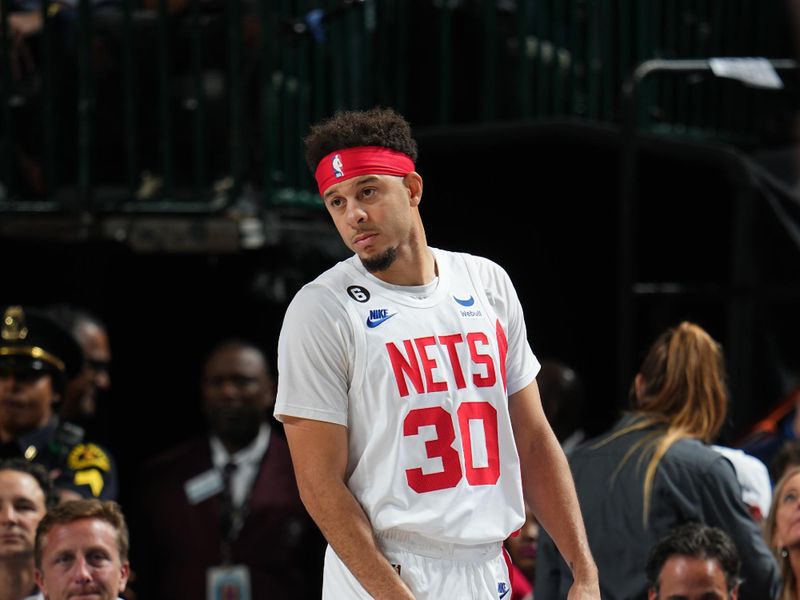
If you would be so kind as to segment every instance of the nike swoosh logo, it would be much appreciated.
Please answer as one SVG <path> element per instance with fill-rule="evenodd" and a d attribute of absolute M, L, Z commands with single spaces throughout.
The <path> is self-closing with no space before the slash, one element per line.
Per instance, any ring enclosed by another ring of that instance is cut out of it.
<path fill-rule="evenodd" d="M 506 588 L 499 597 L 500 600 L 501 600 L 506 596 L 507 596 L 510 591 L 511 591 L 510 588 Z"/>
<path fill-rule="evenodd" d="M 475 300 L 470 294 L 469 298 L 465 299 L 460 299 L 454 296 L 453 297 L 454 300 L 459 304 L 465 307 L 469 307 L 475 304 Z"/>
<path fill-rule="evenodd" d="M 366 325 L 371 328 L 375 328 L 398 313 L 393 313 L 377 319 L 372 319 L 368 316 L 366 320 Z"/>

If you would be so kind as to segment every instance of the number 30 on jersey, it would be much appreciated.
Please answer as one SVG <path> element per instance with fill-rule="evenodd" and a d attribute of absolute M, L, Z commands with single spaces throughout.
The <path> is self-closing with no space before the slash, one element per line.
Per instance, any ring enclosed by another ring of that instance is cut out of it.
<path fill-rule="evenodd" d="M 406 469 L 406 475 L 409 486 L 418 493 L 423 493 L 455 487 L 465 475 L 468 484 L 472 486 L 496 484 L 500 476 L 497 416 L 497 411 L 491 404 L 484 402 L 464 402 L 457 409 L 455 419 L 461 435 L 465 474 L 462 469 L 459 451 L 453 447 L 456 437 L 453 415 L 442 407 L 430 407 L 411 410 L 403 421 L 403 435 L 407 437 L 417 436 L 421 427 L 430 426 L 435 427 L 436 437 L 425 442 L 425 448 L 428 459 L 441 458 L 443 470 L 433 473 L 424 473 L 422 468 Z M 473 454 L 473 443 L 470 425 L 470 421 L 480 421 L 483 427 L 488 464 L 476 468 Z"/>

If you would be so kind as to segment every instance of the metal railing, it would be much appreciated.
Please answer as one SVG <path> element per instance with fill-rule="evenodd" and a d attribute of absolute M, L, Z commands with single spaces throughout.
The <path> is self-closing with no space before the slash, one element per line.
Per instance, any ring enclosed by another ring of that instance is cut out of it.
<path fill-rule="evenodd" d="M 640 136 L 648 115 L 641 110 L 648 84 L 660 84 L 661 90 L 680 81 L 687 82 L 701 76 L 706 87 L 724 83 L 730 91 L 731 104 L 748 103 L 751 107 L 766 103 L 773 91 L 752 87 L 744 92 L 740 89 L 753 82 L 753 73 L 745 69 L 741 80 L 719 82 L 715 63 L 708 60 L 650 60 L 637 65 L 622 87 L 622 113 L 619 173 L 620 194 L 617 210 L 618 235 L 617 270 L 617 396 L 623 398 L 634 373 L 634 351 L 637 338 L 637 301 L 657 297 L 705 297 L 719 306 L 719 313 L 725 315 L 726 346 L 731 350 L 727 355 L 730 377 L 729 385 L 732 397 L 740 401 L 732 404 L 734 416 L 755 408 L 747 401 L 755 396 L 752 341 L 756 338 L 757 298 L 764 302 L 788 293 L 798 298 L 800 287 L 793 285 L 768 285 L 758 280 L 756 264 L 756 218 L 759 195 L 766 196 L 756 175 L 761 170 L 740 149 L 724 144 L 702 146 L 707 155 L 697 160 L 718 171 L 733 183 L 731 196 L 725 199 L 730 209 L 730 247 L 726 254 L 730 263 L 707 275 L 715 281 L 691 282 L 679 281 L 641 281 L 638 233 L 654 225 L 643 221 L 639 213 L 642 206 L 639 167 Z M 790 58 L 758 61 L 747 60 L 768 76 L 798 76 L 798 62 Z M 740 119 L 738 128 L 729 127 L 724 130 L 729 134 L 736 132 L 742 140 L 748 133 L 756 133 L 752 122 Z M 721 119 L 697 121 L 703 129 L 719 135 Z M 786 218 L 784 225 L 791 237 L 797 224 Z M 731 58 L 727 61 L 735 68 L 744 66 L 741 59 Z M 720 112 L 725 112 L 726 104 L 717 106 Z M 753 418 L 753 414 L 746 414 L 743 422 Z M 691 244 L 691 240 L 681 239 L 680 244 Z M 715 215 L 719 222 L 725 221 L 723 217 Z M 680 131 L 687 131 L 685 122 Z M 676 241 L 684 232 L 677 232 Z M 660 132 L 670 131 L 665 126 Z"/>
<path fill-rule="evenodd" d="M 42 31 L 21 41 L 14 33 L 9 3 L 0 4 L 2 132 L 0 212 L 139 213 L 143 212 L 218 213 L 244 201 L 260 207 L 317 205 L 302 157 L 301 139 L 310 123 L 337 110 L 382 104 L 397 107 L 418 128 L 472 123 L 569 117 L 618 124 L 622 78 L 637 64 L 651 58 L 673 59 L 733 55 L 779 57 L 792 48 L 783 6 L 753 0 L 515 0 L 316 0 L 186 0 L 149 0 L 147 9 L 132 0 L 78 1 L 74 10 L 59 9 L 51 0 L 41 0 Z M 677 135 L 690 134 L 757 146 L 765 134 L 752 107 L 729 97 L 725 85 L 700 92 L 690 82 L 663 82 L 644 91 L 638 119 L 640 127 Z M 28 52 L 31 62 L 20 70 Z"/>

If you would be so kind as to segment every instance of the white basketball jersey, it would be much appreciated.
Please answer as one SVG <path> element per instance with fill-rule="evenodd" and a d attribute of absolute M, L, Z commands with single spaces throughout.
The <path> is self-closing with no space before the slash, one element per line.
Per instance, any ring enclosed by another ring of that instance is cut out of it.
<path fill-rule="evenodd" d="M 439 274 L 438 284 L 411 288 L 387 284 L 367 273 L 356 256 L 333 267 L 299 292 L 288 308 L 279 341 L 279 385 L 275 414 L 333 422 L 349 427 L 348 485 L 378 532 L 396 528 L 448 543 L 473 544 L 501 541 L 523 524 L 525 516 L 520 469 L 508 409 L 508 396 L 532 383 L 540 367 L 527 342 L 522 309 L 506 272 L 487 259 L 433 249 Z"/>

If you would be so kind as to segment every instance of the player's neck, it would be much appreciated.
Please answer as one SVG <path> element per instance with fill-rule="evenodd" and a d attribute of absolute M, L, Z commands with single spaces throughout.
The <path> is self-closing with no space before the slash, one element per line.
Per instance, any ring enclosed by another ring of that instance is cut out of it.
<path fill-rule="evenodd" d="M 387 283 L 404 286 L 416 286 L 428 284 L 438 275 L 436 262 L 433 253 L 427 245 L 423 232 L 421 237 L 397 248 L 396 259 L 388 269 L 382 271 L 374 272 L 373 275 Z"/>

